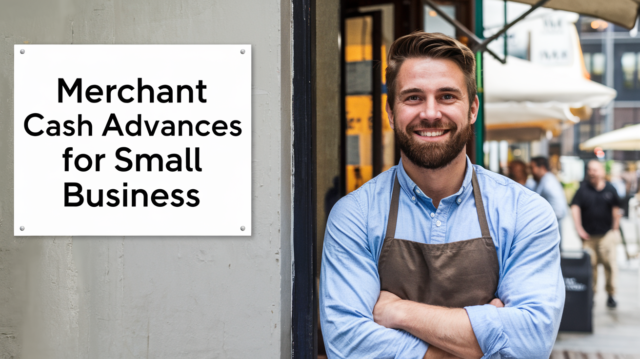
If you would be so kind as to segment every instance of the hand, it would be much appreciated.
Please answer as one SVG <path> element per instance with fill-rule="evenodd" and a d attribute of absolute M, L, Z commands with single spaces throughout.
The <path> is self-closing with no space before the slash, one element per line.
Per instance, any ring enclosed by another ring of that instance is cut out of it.
<path fill-rule="evenodd" d="M 378 324 L 383 326 L 387 328 L 396 328 L 397 318 L 397 314 L 396 305 L 402 301 L 402 299 L 394 294 L 390 292 L 386 291 L 381 291 L 377 302 L 373 309 L 373 313 L 374 321 Z"/>
<path fill-rule="evenodd" d="M 580 238 L 584 241 L 586 241 L 590 239 L 590 237 L 588 233 L 581 227 L 579 228 L 577 228 L 577 232 Z"/>
<path fill-rule="evenodd" d="M 499 299 L 498 298 L 494 298 L 489 304 L 490 304 L 498 308 L 503 308 L 504 306 L 503 302 Z"/>

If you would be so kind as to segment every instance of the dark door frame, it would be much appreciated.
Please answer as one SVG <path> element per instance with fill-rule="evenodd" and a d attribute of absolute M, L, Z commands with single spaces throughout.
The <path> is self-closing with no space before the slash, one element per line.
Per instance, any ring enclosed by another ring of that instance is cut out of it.
<path fill-rule="evenodd" d="M 293 40 L 292 50 L 293 62 L 292 99 L 293 163 L 293 187 L 292 230 L 293 238 L 292 313 L 292 359 L 316 359 L 318 316 L 316 306 L 317 301 L 316 282 L 316 209 L 315 130 L 315 71 L 315 0 L 292 0 Z"/>

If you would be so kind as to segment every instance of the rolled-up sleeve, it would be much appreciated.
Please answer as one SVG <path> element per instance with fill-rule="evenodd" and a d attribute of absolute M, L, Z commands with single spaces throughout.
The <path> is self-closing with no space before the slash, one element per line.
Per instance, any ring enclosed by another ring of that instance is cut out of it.
<path fill-rule="evenodd" d="M 340 200 L 334 207 L 328 219 L 324 241 L 320 282 L 320 318 L 325 345 L 329 358 L 423 358 L 428 347 L 426 343 L 406 332 L 382 327 L 374 322 L 372 313 L 380 292 L 379 280 L 376 263 L 368 241 L 366 226 L 367 220 L 355 194 L 351 194 Z"/>
<path fill-rule="evenodd" d="M 497 308 L 491 305 L 465 307 L 474 331 L 485 358 L 513 357 L 518 358 L 549 358 L 558 330 L 564 304 L 565 290 L 560 267 L 559 237 L 555 215 L 550 205 L 539 196 L 521 196 L 518 202 L 513 240 L 503 242 L 510 246 L 504 249 L 503 254 L 500 280 L 497 295 L 505 304 L 505 308 Z"/>

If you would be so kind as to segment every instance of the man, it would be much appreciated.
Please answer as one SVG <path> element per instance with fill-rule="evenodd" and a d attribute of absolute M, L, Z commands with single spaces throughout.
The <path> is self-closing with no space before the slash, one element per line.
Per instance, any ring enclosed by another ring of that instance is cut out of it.
<path fill-rule="evenodd" d="M 320 317 L 328 358 L 477 358 L 486 357 L 548 358 L 556 336 L 564 301 L 564 286 L 560 271 L 557 224 L 549 204 L 532 192 L 502 176 L 472 165 L 465 153 L 465 145 L 472 136 L 479 105 L 476 94 L 474 54 L 464 45 L 444 35 L 418 32 L 397 39 L 389 50 L 387 74 L 388 94 L 387 113 L 401 150 L 401 160 L 398 165 L 376 177 L 337 202 L 330 215 L 325 236 L 320 285 Z"/>
<path fill-rule="evenodd" d="M 605 180 L 605 171 L 601 163 L 596 160 L 591 160 L 587 166 L 587 179 L 580 186 L 571 203 L 571 210 L 576 229 L 579 236 L 583 241 L 583 247 L 590 253 L 593 272 L 593 288 L 595 294 L 597 281 L 597 269 L 598 263 L 603 264 L 605 272 L 606 288 L 608 295 L 607 303 L 608 308 L 617 308 L 617 303 L 614 298 L 616 287 L 617 272 L 616 257 L 616 246 L 619 236 L 619 216 L 620 200 L 614 187 Z"/>
<path fill-rule="evenodd" d="M 561 225 L 562 219 L 566 216 L 567 208 L 567 201 L 562 186 L 555 176 L 551 173 L 548 159 L 544 157 L 535 157 L 531 159 L 530 168 L 534 181 L 531 186 L 530 189 L 537 193 L 542 197 L 549 202 L 555 214 L 558 224 L 558 228 L 561 238 L 562 236 L 562 229 Z"/>
<path fill-rule="evenodd" d="M 526 185 L 528 177 L 526 164 L 520 160 L 514 160 L 508 163 L 509 176 L 508 177 L 514 181 L 524 186 Z"/>

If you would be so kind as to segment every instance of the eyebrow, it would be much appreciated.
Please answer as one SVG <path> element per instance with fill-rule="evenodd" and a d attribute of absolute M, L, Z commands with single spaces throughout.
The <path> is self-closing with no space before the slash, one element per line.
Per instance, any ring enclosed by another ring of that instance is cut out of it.
<path fill-rule="evenodd" d="M 439 89 L 438 88 L 438 92 L 454 92 L 460 94 L 462 94 L 462 91 L 460 89 L 452 87 L 444 87 Z"/>
<path fill-rule="evenodd" d="M 399 95 L 400 96 L 407 95 L 405 94 L 412 93 L 424 93 L 424 91 L 422 89 L 418 88 L 410 88 L 408 89 L 402 90 Z"/>
<path fill-rule="evenodd" d="M 410 93 L 424 93 L 423 89 L 417 88 L 410 88 L 408 89 L 403 90 L 399 93 L 399 97 Z M 442 87 L 437 90 L 437 92 L 451 92 L 455 93 L 462 94 L 462 91 L 460 89 L 453 87 Z"/>

